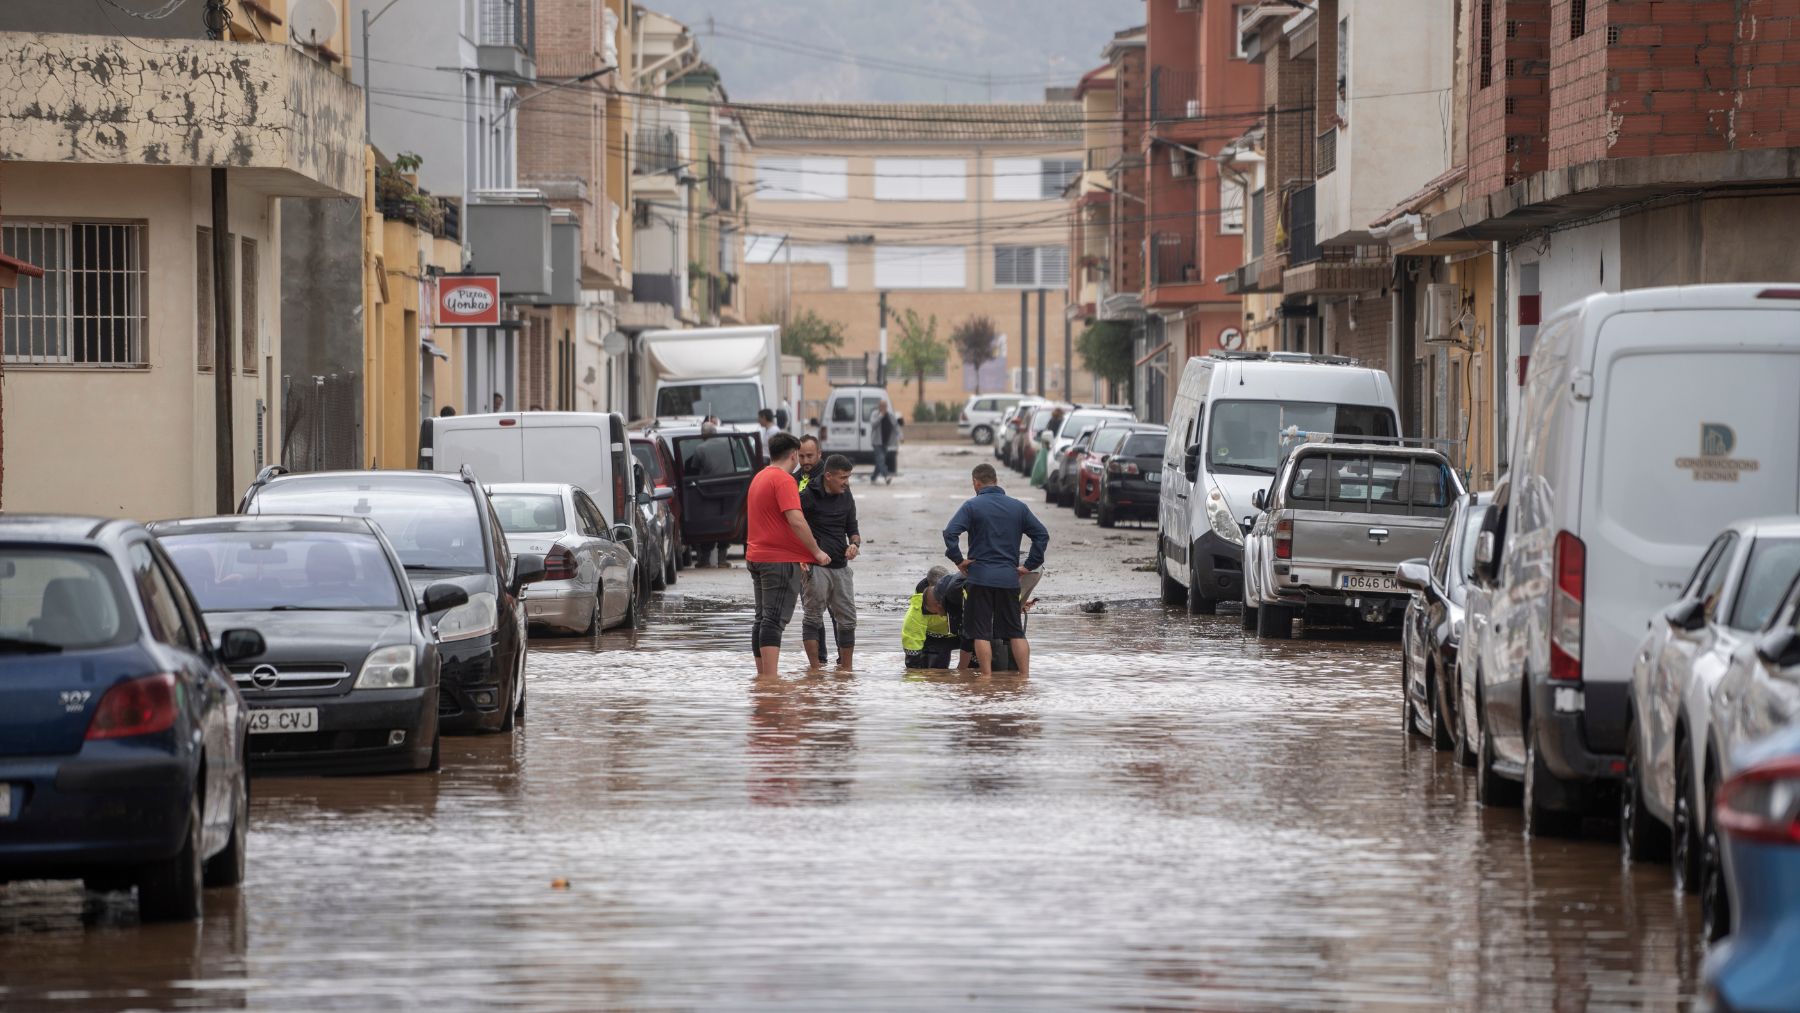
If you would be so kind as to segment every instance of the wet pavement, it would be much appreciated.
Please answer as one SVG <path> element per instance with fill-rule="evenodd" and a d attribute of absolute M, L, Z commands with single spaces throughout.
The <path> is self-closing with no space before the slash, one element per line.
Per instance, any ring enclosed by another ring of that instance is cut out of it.
<path fill-rule="evenodd" d="M 1028 1008 L 1207 1009 L 1678 1009 L 1691 1005 L 1701 953 L 1695 900 L 1674 895 L 1666 866 L 1623 867 L 1605 826 L 1579 841 L 1525 841 L 1517 810 L 1480 810 L 1466 772 L 1401 734 L 1397 644 L 1316 633 L 1296 642 L 1258 643 L 1229 615 L 1194 619 L 1156 604 L 1152 526 L 1107 532 L 1030 498 L 1053 532 L 1042 607 L 1032 618 L 1033 678 L 903 675 L 897 635 L 907 593 L 938 555 L 940 529 L 986 450 L 910 447 L 893 486 L 856 486 L 868 551 L 856 565 L 861 622 L 855 674 L 803 675 L 795 620 L 783 679 L 757 682 L 748 656 L 746 571 L 683 571 L 641 632 L 533 642 L 526 721 L 516 735 L 445 739 L 441 775 L 255 781 L 247 886 L 213 893 L 199 926 L 140 926 L 129 897 L 85 895 L 71 883 L 0 886 L 0 1009 L 848 1009 Z"/>

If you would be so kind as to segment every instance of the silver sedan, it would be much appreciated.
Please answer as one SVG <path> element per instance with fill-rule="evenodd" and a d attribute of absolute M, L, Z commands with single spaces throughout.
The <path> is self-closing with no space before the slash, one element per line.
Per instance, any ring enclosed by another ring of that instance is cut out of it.
<path fill-rule="evenodd" d="M 625 541 L 608 529 L 603 515 L 584 490 L 569 484 L 511 483 L 490 486 L 490 497 L 512 553 L 537 553 L 545 558 L 546 578 L 531 584 L 524 595 L 529 625 L 577 635 L 617 626 L 642 624 L 645 604 L 638 592 L 637 563 Z"/>

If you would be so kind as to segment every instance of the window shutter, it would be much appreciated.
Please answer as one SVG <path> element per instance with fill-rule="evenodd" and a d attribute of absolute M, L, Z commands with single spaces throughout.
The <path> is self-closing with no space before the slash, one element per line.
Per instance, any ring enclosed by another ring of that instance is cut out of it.
<path fill-rule="evenodd" d="M 1042 160 L 1037 158 L 996 158 L 992 161 L 994 201 L 1033 201 L 1041 199 L 1043 166 Z"/>

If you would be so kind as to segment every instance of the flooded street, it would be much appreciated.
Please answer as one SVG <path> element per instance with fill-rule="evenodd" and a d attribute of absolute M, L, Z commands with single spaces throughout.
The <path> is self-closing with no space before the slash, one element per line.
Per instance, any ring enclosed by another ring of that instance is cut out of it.
<path fill-rule="evenodd" d="M 1031 618 L 1033 678 L 903 675 L 898 632 L 908 593 L 942 549 L 938 533 L 987 449 L 909 446 L 893 486 L 855 485 L 868 549 L 854 565 L 861 617 L 856 673 L 804 675 L 796 617 L 779 681 L 756 681 L 747 647 L 750 588 L 745 569 L 688 571 L 656 602 L 646 631 L 533 643 L 526 720 L 517 734 L 445 739 L 441 775 L 255 781 L 247 885 L 211 892 L 202 924 L 139 926 L 134 903 L 57 883 L 0 887 L 0 1009 L 513 1009 L 858 1008 L 1517 1009 L 1686 1008 L 1694 997 L 1700 954 L 1696 900 L 1674 894 L 1666 865 L 1621 868 L 1617 845 L 1596 825 L 1584 841 L 1525 840 L 1518 810 L 1480 810 L 1467 772 L 1402 735 L 1397 643 L 1324 634 L 1262 644 L 1239 629 L 1237 613 L 1194 618 L 1156 603 L 1153 526 L 1105 531 L 1052 507 L 1008 471 L 1001 478 L 1047 520 L 1053 536 L 1039 610 Z"/>

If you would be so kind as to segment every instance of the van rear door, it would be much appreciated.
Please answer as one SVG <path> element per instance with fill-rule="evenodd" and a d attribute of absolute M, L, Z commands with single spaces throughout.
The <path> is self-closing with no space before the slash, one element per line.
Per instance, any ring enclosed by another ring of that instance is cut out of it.
<path fill-rule="evenodd" d="M 1332 590 L 1401 590 L 1387 585 L 1400 562 L 1430 555 L 1461 487 L 1448 465 L 1436 454 L 1402 454 L 1348 448 L 1307 455 L 1294 465 L 1282 503 L 1291 514 L 1293 566 L 1329 571 Z M 1383 577 L 1375 587 L 1368 578 Z"/>
<path fill-rule="evenodd" d="M 1582 666 L 1589 699 L 1587 732 L 1591 749 L 1622 749 L 1624 707 L 1595 706 L 1595 698 L 1623 692 L 1630 680 L 1634 649 L 1654 611 L 1674 600 L 1708 544 L 1728 523 L 1753 516 L 1794 513 L 1800 504 L 1800 315 L 1792 308 L 1623 312 L 1603 320 L 1595 347 L 1578 530 L 1585 547 Z"/>
<path fill-rule="evenodd" d="M 466 463 L 480 481 L 488 484 L 526 481 L 524 470 L 523 431 L 517 414 L 501 414 L 442 418 L 435 421 L 431 469 L 439 472 L 458 473 Z"/>

